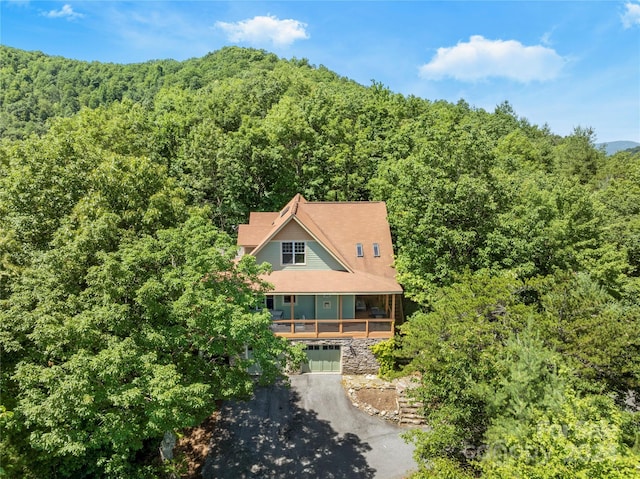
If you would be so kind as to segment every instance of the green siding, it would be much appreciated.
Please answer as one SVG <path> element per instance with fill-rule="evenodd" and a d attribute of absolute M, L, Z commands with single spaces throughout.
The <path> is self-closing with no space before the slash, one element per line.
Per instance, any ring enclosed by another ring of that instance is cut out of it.
<path fill-rule="evenodd" d="M 303 314 L 306 319 L 314 319 L 315 311 L 314 296 L 298 296 L 298 304 L 296 305 L 295 312 L 296 317 L 302 319 Z"/>
<path fill-rule="evenodd" d="M 302 315 L 307 319 L 338 319 L 338 305 L 339 297 L 335 295 L 319 295 L 315 296 L 309 295 L 298 295 L 294 307 L 294 319 L 302 319 Z M 355 319 L 355 296 L 348 296 L 342 296 L 342 319 Z M 283 295 L 274 295 L 274 309 L 283 311 L 283 319 L 291 319 L 290 303 L 284 303 Z M 330 304 L 330 309 L 324 309 L 324 303 L 327 300 Z"/>
<path fill-rule="evenodd" d="M 317 319 L 338 319 L 338 297 L 334 295 L 316 295 L 316 311 Z M 324 304 L 329 303 L 329 308 L 325 310 Z"/>
<path fill-rule="evenodd" d="M 272 242 L 265 245 L 259 252 L 256 257 L 256 262 L 259 264 L 264 262 L 271 263 L 273 271 L 281 269 L 280 264 L 280 243 Z"/>
<path fill-rule="evenodd" d="M 284 303 L 283 296 L 277 294 L 274 298 L 274 309 L 283 311 L 283 319 L 302 319 L 303 314 L 306 319 L 314 319 L 314 296 L 304 296 L 300 295 L 296 296 L 296 303 L 294 306 L 294 318 L 291 317 L 290 303 Z"/>
<path fill-rule="evenodd" d="M 281 244 L 278 240 L 269 243 L 258 253 L 256 258 L 258 263 L 267 262 L 271 264 L 274 271 L 279 270 L 295 269 L 302 270 L 345 270 L 329 253 L 322 245 L 315 241 L 306 241 L 306 265 L 291 265 L 281 266 Z"/>
<path fill-rule="evenodd" d="M 328 270 L 344 270 L 344 267 L 341 266 L 320 243 L 313 241 L 307 241 L 307 269 L 315 269 L 317 270 L 321 269 Z"/>
<path fill-rule="evenodd" d="M 355 319 L 355 296 L 342 296 L 342 319 Z"/>

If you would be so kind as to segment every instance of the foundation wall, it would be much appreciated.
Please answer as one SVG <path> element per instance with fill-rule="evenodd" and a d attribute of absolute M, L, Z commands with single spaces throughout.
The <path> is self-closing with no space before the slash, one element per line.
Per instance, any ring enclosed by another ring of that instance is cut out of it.
<path fill-rule="evenodd" d="M 310 345 L 340 345 L 341 357 L 342 374 L 354 375 L 373 374 L 377 374 L 379 369 L 379 364 L 370 349 L 371 346 L 378 343 L 384 339 L 374 339 L 369 338 L 365 339 L 322 339 L 292 340 L 292 342 Z"/>

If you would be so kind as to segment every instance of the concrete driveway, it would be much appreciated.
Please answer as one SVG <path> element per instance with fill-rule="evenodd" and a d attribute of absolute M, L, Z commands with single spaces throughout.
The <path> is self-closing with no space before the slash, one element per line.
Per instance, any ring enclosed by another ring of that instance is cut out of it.
<path fill-rule="evenodd" d="M 399 436 L 405 429 L 368 415 L 354 407 L 348 400 L 342 387 L 340 375 L 306 374 L 291 377 L 291 388 L 281 385 L 258 389 L 252 401 L 229 403 L 223 406 L 221 421 L 209 456 L 203 469 L 203 477 L 207 479 L 231 479 L 246 478 L 401 479 L 417 467 L 411 456 L 413 448 L 405 443 Z"/>

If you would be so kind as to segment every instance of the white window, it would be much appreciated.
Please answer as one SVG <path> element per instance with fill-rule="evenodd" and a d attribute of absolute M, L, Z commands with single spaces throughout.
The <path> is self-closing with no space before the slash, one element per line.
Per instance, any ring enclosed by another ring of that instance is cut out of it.
<path fill-rule="evenodd" d="M 357 243 L 356 246 L 357 257 L 363 257 L 364 255 L 363 245 L 361 243 Z"/>
<path fill-rule="evenodd" d="M 295 305 L 296 303 L 296 296 L 294 295 L 284 295 L 283 298 L 283 303 L 286 304 L 290 304 L 293 302 Z"/>
<path fill-rule="evenodd" d="M 373 243 L 373 251 L 374 257 L 379 257 L 380 255 L 380 248 L 378 243 Z"/>
<path fill-rule="evenodd" d="M 282 262 L 283 265 L 294 264 L 306 264 L 306 249 L 305 242 L 281 242 Z"/>

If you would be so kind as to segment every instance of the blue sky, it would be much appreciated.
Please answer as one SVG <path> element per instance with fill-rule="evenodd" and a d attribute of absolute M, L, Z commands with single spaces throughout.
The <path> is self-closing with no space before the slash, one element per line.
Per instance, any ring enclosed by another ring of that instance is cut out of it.
<path fill-rule="evenodd" d="M 168 58 L 179 60 L 200 56 L 228 45 L 250 46 L 271 51 L 284 58 L 305 58 L 315 65 L 323 65 L 339 74 L 369 86 L 374 79 L 396 92 L 436 100 L 442 99 L 453 102 L 463 99 L 473 106 L 493 111 L 496 105 L 508 100 L 519 115 L 540 126 L 546 123 L 555 134 L 567 135 L 577 126 L 595 128 L 598 142 L 621 140 L 640 141 L 640 0 L 604 1 L 496 1 L 408 1 L 394 2 L 298 1 L 276 2 L 248 1 L 225 2 L 199 1 L 66 1 L 0 0 L 1 25 L 0 40 L 4 45 L 82 60 L 125 63 Z"/>

